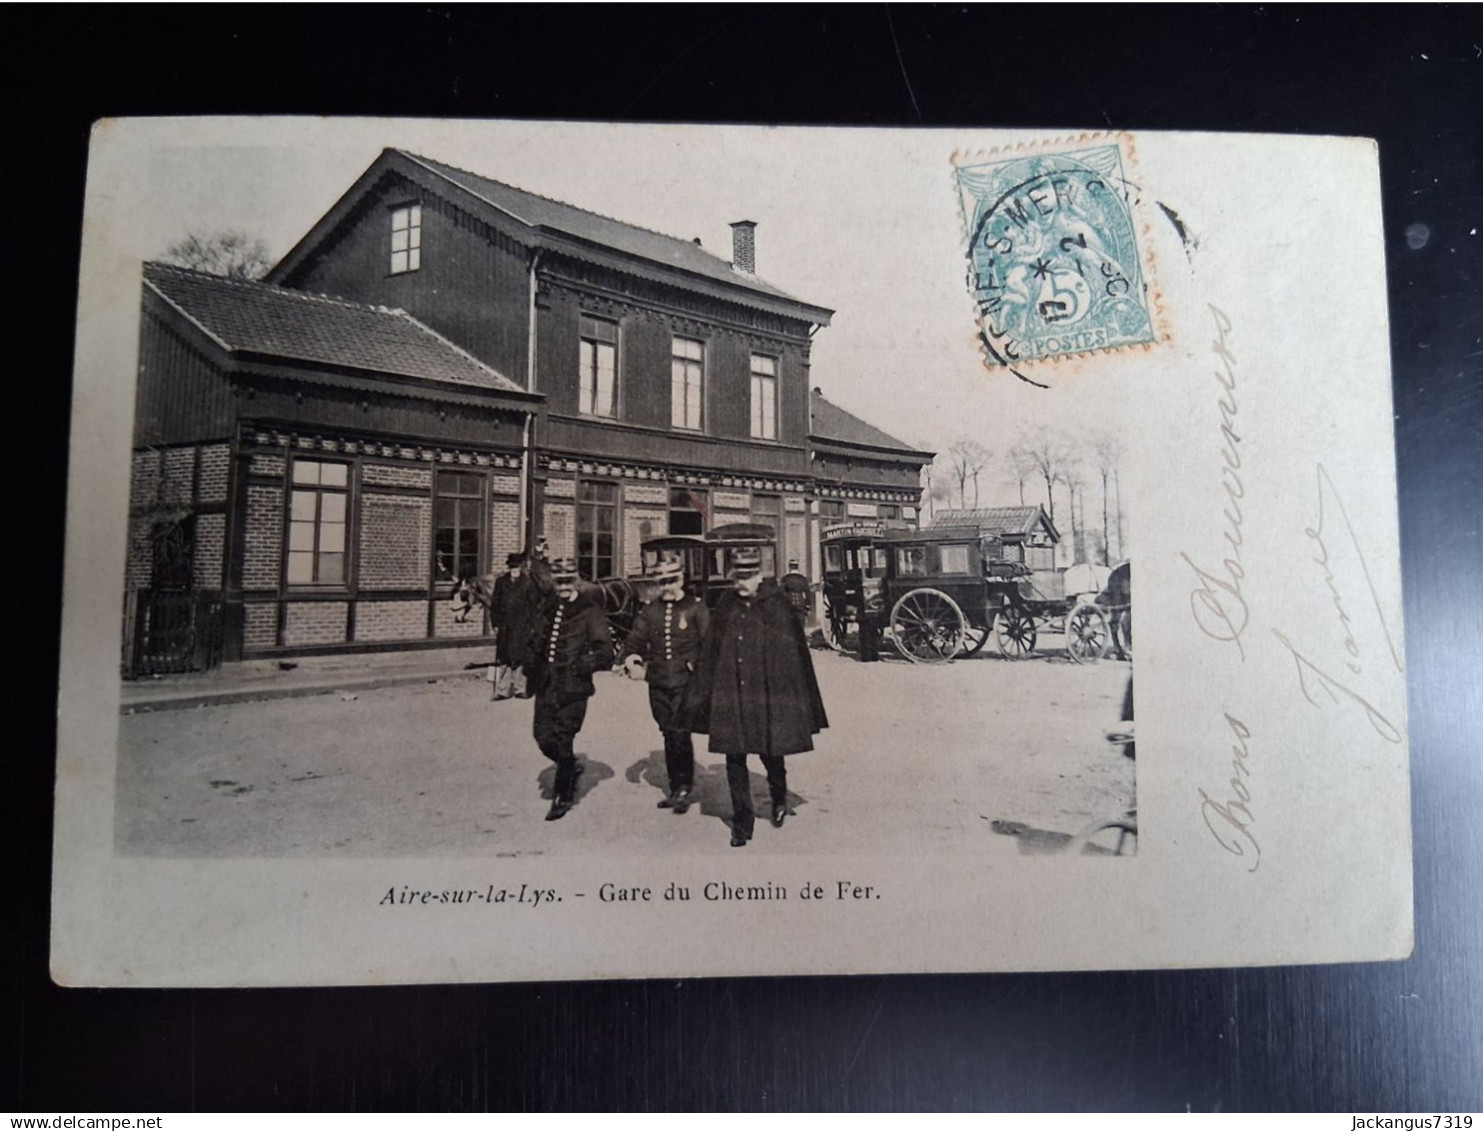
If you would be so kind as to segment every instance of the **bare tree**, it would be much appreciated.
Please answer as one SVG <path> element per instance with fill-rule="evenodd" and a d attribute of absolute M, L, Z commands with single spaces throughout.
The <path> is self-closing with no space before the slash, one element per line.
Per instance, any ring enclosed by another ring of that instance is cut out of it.
<path fill-rule="evenodd" d="M 167 262 L 207 273 L 235 279 L 254 280 L 263 277 L 274 263 L 263 240 L 239 231 L 218 231 L 203 235 L 191 233 L 168 247 L 163 258 Z"/>
<path fill-rule="evenodd" d="M 1122 446 L 1118 436 L 1109 432 L 1103 432 L 1094 436 L 1087 449 L 1087 454 L 1092 471 L 1100 478 L 1102 501 L 1102 527 L 1104 564 L 1112 564 L 1109 516 L 1109 484 L 1115 482 L 1116 471 L 1122 455 Z M 1117 520 L 1119 554 L 1121 557 L 1121 515 L 1119 498 Z"/>
<path fill-rule="evenodd" d="M 967 482 L 971 480 L 974 486 L 974 508 L 979 505 L 979 479 L 989 462 L 990 453 L 976 441 L 965 437 L 957 440 L 949 447 L 947 453 L 951 473 L 958 485 L 960 505 L 967 508 L 966 491 Z"/>
<path fill-rule="evenodd" d="M 1017 485 L 1020 505 L 1025 505 L 1025 486 L 1027 478 L 1036 472 L 1035 463 L 1026 450 L 1018 445 L 1014 445 L 1007 454 L 1007 466 Z"/>
<path fill-rule="evenodd" d="M 1067 439 L 1060 433 L 1046 426 L 1042 425 L 1023 433 L 1014 449 L 1020 452 L 1028 473 L 1037 475 L 1045 482 L 1047 513 L 1053 525 L 1055 517 L 1054 484 L 1068 473 L 1072 458 L 1072 449 Z"/>

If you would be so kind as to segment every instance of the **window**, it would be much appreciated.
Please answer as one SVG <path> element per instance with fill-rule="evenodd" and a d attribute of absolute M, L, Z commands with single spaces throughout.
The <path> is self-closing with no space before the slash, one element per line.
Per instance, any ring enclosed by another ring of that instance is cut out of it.
<path fill-rule="evenodd" d="M 393 209 L 391 213 L 391 241 L 390 272 L 394 274 L 416 271 L 420 268 L 421 228 L 422 209 L 419 203 Z"/>
<path fill-rule="evenodd" d="M 697 340 L 675 336 L 672 346 L 672 427 L 698 430 L 702 428 L 702 400 L 704 357 L 704 344 Z"/>
<path fill-rule="evenodd" d="M 751 437 L 772 440 L 777 439 L 776 411 L 777 393 L 777 362 L 775 358 L 763 355 L 753 354 L 751 358 Z"/>
<path fill-rule="evenodd" d="M 776 536 L 780 528 L 780 521 L 781 499 L 776 496 L 752 495 L 751 518 L 754 523 L 770 526 Z"/>
<path fill-rule="evenodd" d="M 579 575 L 589 581 L 614 577 L 616 550 L 617 507 L 617 484 L 582 481 L 579 488 L 577 512 L 577 562 Z"/>
<path fill-rule="evenodd" d="M 884 521 L 895 521 L 900 519 L 901 515 L 901 508 L 897 505 L 880 504 L 879 509 L 879 518 Z"/>
<path fill-rule="evenodd" d="M 291 585 L 343 585 L 346 579 L 348 464 L 296 459 L 292 465 L 287 583 Z"/>
<path fill-rule="evenodd" d="M 969 574 L 969 551 L 967 546 L 957 545 L 955 546 L 944 546 L 940 548 L 941 574 Z"/>
<path fill-rule="evenodd" d="M 903 577 L 926 576 L 928 572 L 927 565 L 927 546 L 907 546 L 898 548 L 897 553 L 897 575 Z"/>
<path fill-rule="evenodd" d="M 673 535 L 703 535 L 706 527 L 707 509 L 706 492 L 685 488 L 670 488 L 669 495 L 668 534 Z"/>
<path fill-rule="evenodd" d="M 438 471 L 436 479 L 434 562 L 436 581 L 450 582 L 478 574 L 481 540 L 481 517 L 483 510 L 483 477 L 477 474 L 448 471 Z"/>
<path fill-rule="evenodd" d="M 825 570 L 835 572 L 842 570 L 843 566 L 841 547 L 837 545 L 824 545 Z"/>
<path fill-rule="evenodd" d="M 580 349 L 579 410 L 582 414 L 603 417 L 616 417 L 616 390 L 617 323 L 582 314 L 580 321 Z"/>
<path fill-rule="evenodd" d="M 845 516 L 844 503 L 839 500 L 827 500 L 821 499 L 818 503 L 818 512 L 821 520 L 838 522 L 843 520 Z"/>

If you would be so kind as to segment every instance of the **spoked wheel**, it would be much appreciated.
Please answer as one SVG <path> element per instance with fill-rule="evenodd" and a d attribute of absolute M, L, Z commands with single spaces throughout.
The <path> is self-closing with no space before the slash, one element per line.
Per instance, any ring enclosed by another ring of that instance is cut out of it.
<path fill-rule="evenodd" d="M 1000 652 L 1006 659 L 1019 660 L 1027 658 L 1033 653 L 1036 642 L 1036 631 L 1034 621 L 1026 609 L 1016 605 L 1007 605 L 996 618 L 995 635 Z"/>
<path fill-rule="evenodd" d="M 1074 662 L 1083 664 L 1096 662 L 1106 655 L 1111 645 L 1111 631 L 1108 619 L 1101 607 L 1089 602 L 1084 602 L 1075 606 L 1067 615 L 1065 625 L 1066 652 Z"/>
<path fill-rule="evenodd" d="M 964 658 L 972 657 L 980 652 L 986 645 L 992 634 L 992 630 L 987 627 L 981 627 L 970 623 L 964 629 L 960 643 L 961 651 L 960 655 Z"/>
<path fill-rule="evenodd" d="M 1067 844 L 1067 853 L 1075 855 L 1093 855 L 1134 856 L 1137 851 L 1137 831 L 1136 810 L 1121 816 L 1095 819 Z"/>
<path fill-rule="evenodd" d="M 914 663 L 942 663 L 952 660 L 958 653 L 968 623 L 957 603 L 949 596 L 937 590 L 924 588 L 910 591 L 895 604 L 890 621 L 896 646 L 903 655 Z"/>

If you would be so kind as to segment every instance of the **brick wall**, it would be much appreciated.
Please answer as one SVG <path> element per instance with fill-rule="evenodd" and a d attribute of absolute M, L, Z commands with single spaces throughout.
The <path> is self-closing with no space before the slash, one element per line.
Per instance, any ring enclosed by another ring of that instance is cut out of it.
<path fill-rule="evenodd" d="M 361 481 L 365 485 L 391 486 L 430 491 L 432 483 L 432 472 L 426 468 L 367 463 L 361 467 Z"/>
<path fill-rule="evenodd" d="M 257 453 L 251 457 L 250 470 L 253 475 L 276 477 L 282 477 L 286 470 L 286 460 L 284 456 L 267 453 Z"/>
<path fill-rule="evenodd" d="M 159 496 L 161 501 L 168 505 L 189 506 L 193 500 L 195 464 L 195 448 L 171 448 L 163 452 L 163 486 Z"/>
<path fill-rule="evenodd" d="M 550 497 L 571 499 L 575 497 L 576 484 L 574 479 L 566 478 L 550 478 L 546 484 L 545 489 L 545 494 Z"/>
<path fill-rule="evenodd" d="M 664 535 L 667 530 L 667 512 L 664 508 L 630 505 L 625 507 L 623 516 L 624 528 L 622 569 L 625 574 L 634 574 L 640 572 L 642 567 L 642 542 L 649 538 Z"/>
<path fill-rule="evenodd" d="M 138 508 L 150 506 L 157 501 L 161 479 L 161 453 L 153 449 L 133 452 L 131 474 L 131 507 Z"/>
<path fill-rule="evenodd" d="M 470 612 L 467 620 L 461 624 L 456 621 L 451 602 L 445 600 L 437 602 L 434 606 L 434 635 L 439 638 L 459 638 L 476 637 L 483 634 L 483 617 Z"/>
<path fill-rule="evenodd" d="M 356 607 L 355 640 L 362 641 L 421 640 L 427 636 L 427 604 L 425 600 L 409 601 L 359 601 Z"/>
<path fill-rule="evenodd" d="M 573 506 L 564 504 L 547 503 L 544 508 L 544 523 L 542 531 L 549 544 L 551 558 L 575 557 L 575 510 Z"/>
<path fill-rule="evenodd" d="M 287 605 L 284 633 L 284 645 L 292 647 L 342 643 L 346 638 L 348 602 L 300 602 Z"/>
<path fill-rule="evenodd" d="M 230 449 L 228 445 L 218 444 L 201 448 L 198 487 L 198 499 L 204 503 L 218 503 L 227 500 L 230 459 Z"/>
<path fill-rule="evenodd" d="M 277 642 L 278 607 L 276 603 L 257 603 L 244 605 L 244 649 L 248 650 L 274 647 Z"/>
<path fill-rule="evenodd" d="M 193 588 L 213 590 L 222 588 L 224 584 L 223 557 L 226 520 L 223 514 L 203 514 L 196 517 L 193 571 Z"/>
<path fill-rule="evenodd" d="M 278 588 L 281 573 L 282 527 L 284 512 L 283 490 L 277 486 L 253 485 L 248 487 L 247 512 L 243 561 L 243 590 L 274 590 Z"/>
<path fill-rule="evenodd" d="M 146 518 L 131 518 L 126 563 L 126 590 L 149 588 L 152 582 L 153 552 L 150 521 Z"/>
<path fill-rule="evenodd" d="M 431 502 L 424 498 L 367 493 L 361 499 L 359 551 L 359 585 L 364 589 L 423 588 L 427 583 L 431 542 Z"/>
<path fill-rule="evenodd" d="M 491 494 L 502 495 L 518 496 L 520 492 L 520 476 L 495 473 L 489 476 Z"/>
<path fill-rule="evenodd" d="M 495 497 L 491 502 L 490 521 L 490 562 L 491 572 L 497 574 L 504 569 L 508 555 L 522 550 L 520 531 L 520 508 L 518 500 Z"/>

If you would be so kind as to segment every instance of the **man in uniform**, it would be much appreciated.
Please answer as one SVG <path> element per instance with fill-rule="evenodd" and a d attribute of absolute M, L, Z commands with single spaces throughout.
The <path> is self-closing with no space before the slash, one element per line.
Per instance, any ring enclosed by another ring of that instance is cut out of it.
<path fill-rule="evenodd" d="M 733 558 L 734 591 L 723 594 L 714 611 L 697 670 L 686 692 L 686 713 L 693 731 L 710 735 L 709 751 L 725 754 L 733 812 L 731 846 L 744 847 L 752 837 L 755 820 L 746 755 L 759 753 L 766 773 L 772 803 L 771 822 L 781 828 L 788 812 L 785 756 L 813 749 L 812 737 L 828 724 L 802 627 L 782 590 L 762 580 L 760 551 L 754 547 L 738 547 Z"/>
<path fill-rule="evenodd" d="M 676 556 L 660 560 L 654 575 L 660 586 L 657 597 L 639 610 L 627 639 L 625 669 L 635 678 L 641 670 L 648 684 L 651 712 L 663 735 L 666 769 L 669 792 L 657 805 L 680 815 L 688 811 L 694 778 L 694 754 L 691 732 L 682 710 L 684 697 L 709 624 L 709 612 L 702 601 L 685 593 L 683 567 Z"/>
<path fill-rule="evenodd" d="M 572 806 L 579 769 L 572 744 L 585 719 L 588 699 L 595 693 L 592 674 L 611 665 L 612 639 L 601 603 L 579 590 L 577 564 L 569 558 L 552 563 L 550 574 L 554 591 L 539 608 L 530 642 L 528 676 L 535 699 L 533 735 L 542 753 L 556 765 L 553 799 L 545 820 L 551 821 L 563 818 Z"/>
<path fill-rule="evenodd" d="M 494 581 L 491 591 L 489 609 L 490 623 L 495 635 L 495 660 L 490 669 L 492 700 L 499 701 L 518 696 L 524 697 L 526 689 L 526 676 L 516 657 L 522 657 L 523 647 L 513 639 L 515 634 L 528 631 L 528 625 L 512 625 L 512 597 L 519 585 L 525 563 L 525 555 L 519 552 L 508 555 L 506 572 Z"/>

